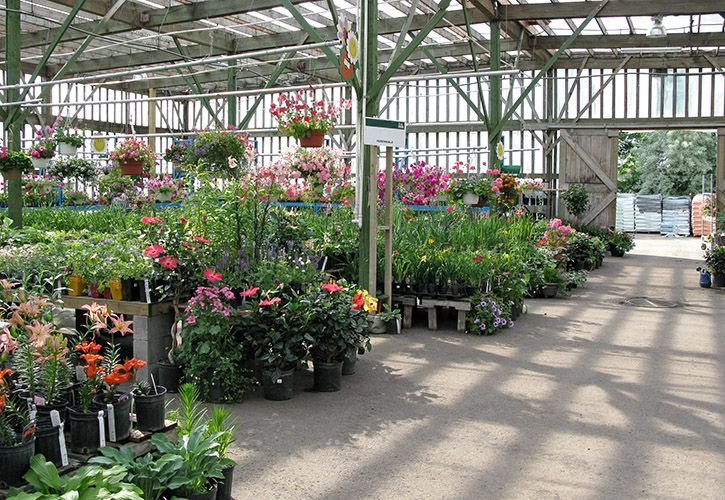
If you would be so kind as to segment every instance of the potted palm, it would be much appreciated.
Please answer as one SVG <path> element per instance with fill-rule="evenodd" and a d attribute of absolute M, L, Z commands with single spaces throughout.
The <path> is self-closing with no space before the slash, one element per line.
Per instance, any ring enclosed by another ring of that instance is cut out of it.
<path fill-rule="evenodd" d="M 21 179 L 23 173 L 27 173 L 33 171 L 33 164 L 29 156 L 25 153 L 21 151 L 13 152 L 9 152 L 7 147 L 0 147 L 0 172 L 2 173 L 6 180 L 16 180 Z"/>
<path fill-rule="evenodd" d="M 284 135 L 298 139 L 301 147 L 322 147 L 326 133 L 334 128 L 343 109 L 351 109 L 353 103 L 348 99 L 340 99 L 338 103 L 327 102 L 323 99 L 315 100 L 313 90 L 308 93 L 303 90 L 299 90 L 295 93 L 282 93 L 270 107 L 270 113 L 278 120 L 278 128 Z"/>
<path fill-rule="evenodd" d="M 122 175 L 131 176 L 131 175 L 140 176 L 148 174 L 151 168 L 155 163 L 155 153 L 146 142 L 134 137 L 130 137 L 121 141 L 111 153 L 109 156 L 112 161 L 120 166 Z"/>

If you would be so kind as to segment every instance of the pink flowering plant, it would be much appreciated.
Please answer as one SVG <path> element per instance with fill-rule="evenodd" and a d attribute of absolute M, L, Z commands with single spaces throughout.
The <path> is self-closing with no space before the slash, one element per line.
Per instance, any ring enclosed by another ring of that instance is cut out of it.
<path fill-rule="evenodd" d="M 280 190 L 285 194 L 288 200 L 293 201 L 301 200 L 313 202 L 321 202 L 342 201 L 352 196 L 352 187 L 350 183 L 350 167 L 344 160 L 342 156 L 342 150 L 324 147 L 318 148 L 305 148 L 299 147 L 286 152 L 275 162 L 269 168 L 277 179 Z"/>
<path fill-rule="evenodd" d="M 315 100 L 315 92 L 311 90 L 307 92 L 300 90 L 293 93 L 282 93 L 270 107 L 269 112 L 278 120 L 278 128 L 284 135 L 295 138 L 308 137 L 314 132 L 327 132 L 334 128 L 342 111 L 351 109 L 353 102 L 349 99 L 341 99 L 336 102 L 328 102 L 323 99 Z"/>
<path fill-rule="evenodd" d="M 57 143 L 54 138 L 55 128 L 50 126 L 45 126 L 37 131 L 35 137 L 35 142 L 28 151 L 28 155 L 33 158 L 40 159 L 49 159 L 55 156 L 55 152 Z"/>
<path fill-rule="evenodd" d="M 427 205 L 446 192 L 449 186 L 451 175 L 445 168 L 428 164 L 421 160 L 405 166 L 394 168 L 393 179 L 394 197 L 400 200 L 403 204 L 412 205 Z M 385 171 L 379 171 L 378 178 L 379 197 L 383 201 L 385 194 Z"/>
<path fill-rule="evenodd" d="M 237 339 L 233 332 L 237 324 L 236 295 L 230 288 L 216 282 L 197 287 L 184 310 L 184 320 L 181 332 L 181 341 L 175 352 L 175 359 L 183 365 L 185 377 L 197 385 L 204 400 L 217 399 L 212 396 L 213 388 L 219 388 L 224 401 L 229 402 L 239 401 L 247 388 L 254 380 L 250 377 L 246 377 L 240 367 L 247 358 L 246 346 Z"/>
<path fill-rule="evenodd" d="M 144 166 L 144 170 L 148 172 L 155 163 L 156 159 L 155 153 L 147 143 L 135 137 L 131 137 L 121 141 L 109 155 L 110 159 L 115 163 L 120 165 L 125 163 L 138 161 L 142 162 Z"/>
<path fill-rule="evenodd" d="M 183 201 L 186 196 L 186 182 L 182 179 L 174 178 L 168 175 L 153 177 L 143 180 L 143 189 L 145 190 L 150 201 L 177 202 Z"/>

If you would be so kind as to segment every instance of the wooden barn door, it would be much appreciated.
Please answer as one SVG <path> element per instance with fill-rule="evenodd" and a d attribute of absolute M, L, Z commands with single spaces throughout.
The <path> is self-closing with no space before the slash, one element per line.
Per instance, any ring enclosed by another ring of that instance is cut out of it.
<path fill-rule="evenodd" d="M 617 172 L 618 154 L 618 130 L 561 130 L 560 162 L 559 169 L 560 189 L 565 190 L 570 184 L 581 184 L 588 190 L 590 202 L 590 207 L 587 213 L 582 216 L 580 222 L 587 224 L 614 226 L 616 217 Z M 561 202 L 560 211 L 564 217 L 572 218 Z"/>

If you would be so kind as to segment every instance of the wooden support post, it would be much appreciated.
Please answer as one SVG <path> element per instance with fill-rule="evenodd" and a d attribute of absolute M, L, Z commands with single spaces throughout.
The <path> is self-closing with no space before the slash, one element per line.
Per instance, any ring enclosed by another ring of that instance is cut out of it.
<path fill-rule="evenodd" d="M 156 134 L 156 121 L 158 101 L 150 101 L 148 104 L 148 133 L 150 134 Z M 154 152 L 156 149 L 156 138 L 152 135 L 148 136 L 148 144 Z M 148 88 L 148 96 L 151 100 L 156 97 L 156 88 Z"/>
<path fill-rule="evenodd" d="M 378 188 L 377 184 L 378 160 L 378 148 L 375 146 L 370 146 L 369 166 L 368 175 L 369 173 L 368 207 L 367 205 L 369 225 L 368 242 L 369 248 L 367 289 L 373 295 L 375 295 L 377 286 L 377 206 Z"/>
<path fill-rule="evenodd" d="M 385 198 L 384 202 L 385 206 L 384 224 L 385 238 L 385 259 L 384 282 L 384 292 L 388 306 L 392 308 L 392 267 L 393 245 L 393 173 L 393 147 L 386 147 L 385 194 Z"/>
<path fill-rule="evenodd" d="M 488 159 L 488 168 L 493 169 L 499 168 L 499 162 L 496 151 L 502 127 L 501 126 L 502 105 L 501 96 L 501 87 L 502 77 L 499 75 L 492 75 L 489 80 L 489 105 L 488 146 L 489 150 Z M 497 21 L 490 22 L 490 68 L 492 71 L 499 70 L 501 63 L 500 40 L 500 29 Z"/>
<path fill-rule="evenodd" d="M 716 180 L 716 188 L 717 210 L 721 217 L 725 212 L 725 128 L 721 128 L 717 130 L 717 157 Z"/>
<path fill-rule="evenodd" d="M 6 85 L 16 85 L 20 83 L 21 62 L 20 55 L 21 33 L 21 0 L 7 0 L 6 5 L 5 20 L 6 48 L 5 54 L 6 64 Z M 21 179 L 6 179 L 8 194 L 8 214 L 12 222 L 13 227 L 22 228 L 22 207 L 23 203 Z M 21 139 L 21 131 L 23 127 L 23 122 L 20 118 L 20 104 L 8 109 L 8 117 L 14 117 L 5 122 L 8 136 L 8 149 L 13 152 L 22 150 Z M 19 102 L 19 89 L 7 89 L 4 96 L 6 102 Z"/>

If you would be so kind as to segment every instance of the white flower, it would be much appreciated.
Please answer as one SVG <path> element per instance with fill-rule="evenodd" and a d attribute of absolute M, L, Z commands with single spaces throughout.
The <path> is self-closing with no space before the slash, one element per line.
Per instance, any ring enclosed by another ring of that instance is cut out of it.
<path fill-rule="evenodd" d="M 357 63 L 359 59 L 359 43 L 357 38 L 354 33 L 350 33 L 348 40 L 348 56 L 350 61 L 353 65 Z"/>

